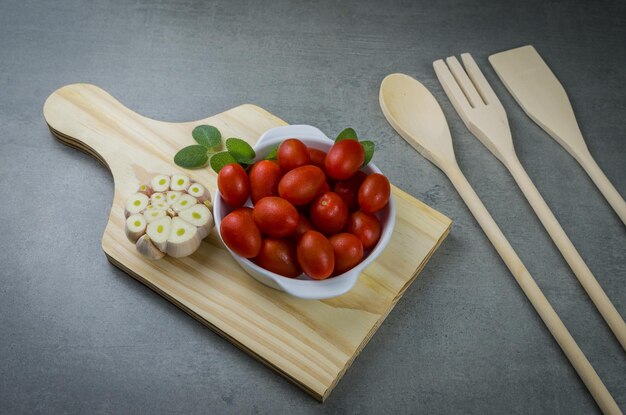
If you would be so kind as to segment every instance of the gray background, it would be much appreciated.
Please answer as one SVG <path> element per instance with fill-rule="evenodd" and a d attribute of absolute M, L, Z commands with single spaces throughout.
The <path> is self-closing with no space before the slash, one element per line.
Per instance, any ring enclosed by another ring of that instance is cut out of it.
<path fill-rule="evenodd" d="M 463 126 L 436 80 L 431 65 L 435 59 L 471 51 L 508 112 L 519 158 L 621 314 L 626 316 L 626 229 L 576 162 L 524 115 L 502 86 L 487 61 L 488 54 L 533 43 L 566 87 L 592 154 L 621 194 L 626 196 L 626 4 L 622 2 L 420 2 L 275 2 L 238 1 L 207 3 L 200 1 L 1 1 L 0 6 L 0 195 L 3 217 L 0 223 L 0 413 L 384 413 L 593 413 L 599 409 L 446 178 L 395 134 L 383 117 L 377 101 L 379 82 L 390 72 L 405 72 L 421 80 L 438 98 L 450 124 L 460 165 L 621 407 L 626 409 L 626 356 L 502 166 Z M 107 262 L 99 244 L 112 197 L 112 177 L 97 161 L 54 140 L 42 119 L 42 103 L 57 87 L 74 82 L 96 83 L 137 112 L 156 119 L 179 121 L 199 119 L 246 102 L 256 103 L 289 122 L 314 124 L 331 135 L 350 125 L 379 146 L 375 161 L 394 183 L 455 220 L 451 234 L 323 406 Z"/>

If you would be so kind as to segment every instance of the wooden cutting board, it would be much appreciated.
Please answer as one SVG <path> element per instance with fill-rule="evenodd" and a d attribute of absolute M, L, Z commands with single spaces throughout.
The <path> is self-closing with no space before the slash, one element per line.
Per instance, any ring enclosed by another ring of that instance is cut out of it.
<path fill-rule="evenodd" d="M 451 220 L 397 188 L 392 187 L 397 206 L 397 220 L 394 233 L 385 251 L 360 277 L 358 282 L 350 292 L 337 298 L 317 301 L 298 299 L 262 285 L 245 273 L 230 256 L 214 231 L 194 255 L 181 259 L 167 258 L 152 262 L 142 257 L 124 235 L 124 200 L 156 173 L 172 174 L 182 170 L 173 164 L 173 155 L 181 148 L 192 143 L 191 130 L 200 123 L 214 125 L 227 137 L 240 137 L 252 144 L 267 130 L 287 123 L 259 107 L 246 104 L 200 121 L 181 123 L 167 123 L 146 118 L 125 107 L 102 89 L 88 84 L 73 84 L 55 91 L 44 104 L 44 116 L 51 131 L 62 142 L 93 155 L 110 169 L 114 177 L 115 195 L 101 245 L 109 261 L 169 300 L 183 310 L 245 351 L 285 376 L 319 400 L 326 398 L 450 230 Z M 209 187 L 214 195 L 217 176 L 207 168 L 184 172 Z"/>

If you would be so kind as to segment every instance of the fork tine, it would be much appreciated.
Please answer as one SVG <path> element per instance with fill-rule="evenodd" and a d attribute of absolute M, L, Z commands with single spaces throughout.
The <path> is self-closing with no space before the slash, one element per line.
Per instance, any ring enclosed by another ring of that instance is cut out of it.
<path fill-rule="evenodd" d="M 483 101 L 481 97 L 472 82 L 459 62 L 456 57 L 452 56 L 447 58 L 446 61 L 451 72 L 462 90 L 465 94 L 473 108 L 477 108 L 476 107 L 484 105 Z"/>
<path fill-rule="evenodd" d="M 495 93 L 491 87 L 473 58 L 470 53 L 462 53 L 461 57 L 466 70 L 469 76 L 485 101 L 486 104 L 501 106 L 501 104 Z"/>
<path fill-rule="evenodd" d="M 441 58 L 433 63 L 433 67 L 439 81 L 458 114 L 466 125 L 469 121 L 467 115 L 471 109 L 471 107 L 465 95 L 454 78 L 445 62 Z"/>

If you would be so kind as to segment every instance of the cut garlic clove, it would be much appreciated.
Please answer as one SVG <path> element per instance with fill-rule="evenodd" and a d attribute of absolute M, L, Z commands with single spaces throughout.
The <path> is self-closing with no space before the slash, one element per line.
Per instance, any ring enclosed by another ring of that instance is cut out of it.
<path fill-rule="evenodd" d="M 127 200 L 125 206 L 125 213 L 126 217 L 135 214 L 139 213 L 144 210 L 147 206 L 149 202 L 148 196 L 143 193 L 136 193 Z"/>
<path fill-rule="evenodd" d="M 167 211 L 168 207 L 168 205 L 164 202 L 155 202 L 157 203 L 152 203 L 147 206 L 145 211 L 158 210 Z"/>
<path fill-rule="evenodd" d="M 166 210 L 152 209 L 144 211 L 144 213 L 145 219 L 148 224 L 166 216 Z"/>
<path fill-rule="evenodd" d="M 194 197 L 201 203 L 205 202 L 206 200 L 210 200 L 211 195 L 207 189 L 202 185 L 198 183 L 194 182 L 189 187 L 187 190 L 188 194 Z"/>
<path fill-rule="evenodd" d="M 170 177 L 166 175 L 157 175 L 152 178 L 150 185 L 155 192 L 165 192 L 169 190 L 170 184 Z"/>
<path fill-rule="evenodd" d="M 183 194 L 179 197 L 178 201 L 174 203 L 171 207 L 174 211 L 174 212 L 178 213 L 196 204 L 198 201 L 196 198 L 188 194 Z"/>
<path fill-rule="evenodd" d="M 171 219 L 168 215 L 152 222 L 148 224 L 147 228 L 146 233 L 150 238 L 156 247 L 163 252 L 165 252 L 167 247 L 167 238 L 169 237 L 171 226 Z"/>
<path fill-rule="evenodd" d="M 189 177 L 181 174 L 174 174 L 171 178 L 170 186 L 171 190 L 178 191 L 186 191 L 190 184 L 190 180 Z"/>
<path fill-rule="evenodd" d="M 143 184 L 139 186 L 139 188 L 137 192 L 146 194 L 149 198 L 152 195 L 153 191 L 151 187 L 147 185 Z"/>
<path fill-rule="evenodd" d="M 136 247 L 139 253 L 148 258 L 154 260 L 163 258 L 165 253 L 158 249 L 147 234 L 145 234 L 139 238 L 136 244 Z"/>
<path fill-rule="evenodd" d="M 127 237 L 131 242 L 135 243 L 141 236 L 145 234 L 147 225 L 147 220 L 141 213 L 130 215 L 126 220 L 125 225 L 125 233 Z"/>
<path fill-rule="evenodd" d="M 180 212 L 179 217 L 189 223 L 197 227 L 200 238 L 203 239 L 210 233 L 214 226 L 213 216 L 208 208 L 203 204 L 197 204 Z"/>
<path fill-rule="evenodd" d="M 150 200 L 153 205 L 159 203 L 166 203 L 166 197 L 165 193 L 158 192 L 151 194 Z"/>
<path fill-rule="evenodd" d="M 169 237 L 168 237 L 166 250 L 167 254 L 173 257 L 178 258 L 184 257 L 192 254 L 199 248 L 201 241 L 197 228 L 193 225 L 178 217 L 172 219 Z"/>
<path fill-rule="evenodd" d="M 183 193 L 180 191 L 168 191 L 166 194 L 166 200 L 167 204 L 171 206 L 172 205 L 178 201 L 180 197 Z"/>

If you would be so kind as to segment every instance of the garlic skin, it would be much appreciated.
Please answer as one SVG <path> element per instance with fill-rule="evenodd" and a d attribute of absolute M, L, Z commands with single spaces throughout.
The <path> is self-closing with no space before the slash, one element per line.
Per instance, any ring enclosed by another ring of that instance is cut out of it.
<path fill-rule="evenodd" d="M 126 219 L 125 224 L 125 233 L 127 237 L 130 241 L 134 243 L 145 233 L 147 225 L 147 221 L 143 214 L 138 213 L 138 214 L 131 215 Z"/>
<path fill-rule="evenodd" d="M 158 249 L 152 242 L 148 235 L 145 234 L 139 238 L 136 244 L 136 247 L 139 253 L 148 258 L 152 260 L 162 259 L 165 255 L 165 253 Z"/>
<path fill-rule="evenodd" d="M 171 176 L 159 174 L 152 178 L 149 185 L 144 184 L 125 202 L 125 233 L 130 242 L 135 244 L 139 253 L 152 260 L 163 258 L 166 254 L 175 258 L 180 258 L 193 254 L 199 247 L 203 239 L 208 236 L 214 227 L 214 219 L 212 213 L 211 195 L 205 186 L 191 180 L 188 176 L 181 174 L 175 174 Z"/>

